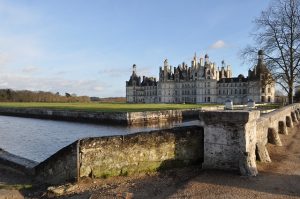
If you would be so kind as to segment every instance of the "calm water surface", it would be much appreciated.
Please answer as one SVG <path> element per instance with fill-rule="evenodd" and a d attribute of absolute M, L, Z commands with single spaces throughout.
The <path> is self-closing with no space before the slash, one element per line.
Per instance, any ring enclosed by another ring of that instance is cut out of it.
<path fill-rule="evenodd" d="M 70 144 L 76 140 L 81 138 L 88 137 L 115 135 L 121 135 L 143 131 L 148 131 L 163 128 L 167 128 L 177 126 L 181 126 L 199 123 L 197 121 L 193 121 L 181 123 L 176 122 L 148 127 L 136 127 L 114 126 L 78 123 L 61 121 L 45 120 L 26 118 L 4 116 L 0 116 L 0 147 L 9 152 L 36 161 L 41 162 L 60 149 Z"/>

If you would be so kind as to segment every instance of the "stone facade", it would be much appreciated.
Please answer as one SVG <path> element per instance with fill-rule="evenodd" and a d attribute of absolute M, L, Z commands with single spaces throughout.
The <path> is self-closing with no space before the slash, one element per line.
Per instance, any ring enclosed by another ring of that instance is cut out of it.
<path fill-rule="evenodd" d="M 187 64 L 183 63 L 174 68 L 169 64 L 167 58 L 164 62 L 164 66 L 159 68 L 159 81 L 152 77 L 151 78 L 143 76 L 143 80 L 136 74 L 136 65 L 133 65 L 133 71 L 129 81 L 126 82 L 126 99 L 128 103 L 223 103 L 228 100 L 230 100 L 237 104 L 245 104 L 250 99 L 258 103 L 263 102 L 274 102 L 275 92 L 275 85 L 270 76 L 267 68 L 263 61 L 263 52 L 261 49 L 258 54 L 258 63 L 253 69 L 248 71 L 248 78 L 241 75 L 237 77 L 232 77 L 231 67 L 223 61 L 220 69 L 215 63 L 210 62 L 208 55 L 198 61 L 196 55 L 195 55 L 190 67 Z"/>

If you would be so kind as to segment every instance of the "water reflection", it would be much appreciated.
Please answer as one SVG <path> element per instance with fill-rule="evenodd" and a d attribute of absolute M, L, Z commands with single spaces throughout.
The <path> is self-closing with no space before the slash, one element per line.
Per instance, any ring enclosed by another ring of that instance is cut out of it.
<path fill-rule="evenodd" d="M 63 147 L 73 142 L 78 139 L 88 137 L 114 135 L 123 135 L 143 131 L 147 131 L 178 126 L 193 125 L 199 125 L 198 121 L 188 121 L 184 122 L 178 121 L 166 121 L 159 124 L 151 124 L 144 126 L 135 126 L 129 127 L 114 125 L 101 125 L 80 123 L 60 121 L 46 120 L 35 119 L 5 116 L 0 116 L 0 147 L 9 152 L 20 156 L 40 162 L 48 157 Z"/>

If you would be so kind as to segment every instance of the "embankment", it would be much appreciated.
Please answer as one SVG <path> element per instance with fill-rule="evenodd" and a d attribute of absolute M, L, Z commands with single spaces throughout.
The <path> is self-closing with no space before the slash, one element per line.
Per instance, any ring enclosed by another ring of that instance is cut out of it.
<path fill-rule="evenodd" d="M 87 122 L 94 123 L 110 123 L 122 125 L 140 125 L 158 123 L 164 121 L 180 120 L 189 119 L 198 119 L 198 113 L 200 109 L 191 109 L 169 110 L 156 111 L 134 112 L 109 112 L 87 111 L 65 110 L 59 110 L 39 108 L 0 108 L 0 115 L 13 116 L 34 118 L 47 119 L 57 120 L 72 121 Z"/>

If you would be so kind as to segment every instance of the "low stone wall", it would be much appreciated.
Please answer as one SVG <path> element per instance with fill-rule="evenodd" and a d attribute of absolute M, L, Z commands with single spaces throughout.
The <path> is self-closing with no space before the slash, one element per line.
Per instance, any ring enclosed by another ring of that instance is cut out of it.
<path fill-rule="evenodd" d="M 91 138 L 80 140 L 80 169 L 80 177 L 88 176 L 97 177 L 101 177 L 123 175 L 129 175 L 133 173 L 152 171 L 154 171 L 162 169 L 201 163 L 203 159 L 203 128 L 195 126 L 183 127 L 164 130 L 152 131 L 153 132 L 131 134 L 123 136 L 118 136 Z"/>
<path fill-rule="evenodd" d="M 39 181 L 43 183 L 56 184 L 63 183 L 69 181 L 73 181 L 78 179 L 78 141 L 75 141 L 75 142 L 65 147 L 44 161 L 39 164 L 35 167 L 35 180 Z"/>
<path fill-rule="evenodd" d="M 0 108 L 0 115 L 15 116 L 25 117 L 38 118 L 58 120 L 75 121 L 85 122 L 104 123 L 104 122 L 122 124 L 127 124 L 127 119 L 128 117 L 126 112 L 96 112 L 65 110 L 54 110 L 50 109 L 32 108 Z"/>
<path fill-rule="evenodd" d="M 12 169 L 23 172 L 23 173 L 31 175 L 34 175 L 34 168 L 38 163 L 34 161 L 18 156 L 10 153 L 2 149 L 0 149 L 0 165 L 7 168 Z"/>
<path fill-rule="evenodd" d="M 257 133 L 257 142 L 256 151 L 258 160 L 265 162 L 271 162 L 271 159 L 267 150 L 266 145 L 268 143 L 274 144 L 278 146 L 282 146 L 282 142 L 281 142 L 279 134 L 288 135 L 289 128 L 293 127 L 294 123 L 298 123 L 298 120 L 300 120 L 300 104 L 293 104 L 288 106 L 281 108 L 269 113 L 262 115 L 257 121 L 257 125 L 256 129 Z"/>
<path fill-rule="evenodd" d="M 203 128 L 198 126 L 191 126 L 189 127 L 184 127 L 131 134 L 122 136 L 114 136 L 87 138 L 79 140 L 62 149 L 35 167 L 36 176 L 36 180 L 40 181 L 44 183 L 56 184 L 74 180 L 78 180 L 83 177 L 103 177 L 123 175 L 128 175 L 135 173 L 162 170 L 162 169 L 180 167 L 195 164 L 201 165 L 203 158 Z"/>
<path fill-rule="evenodd" d="M 198 113 L 200 109 L 192 109 L 170 110 L 155 111 L 135 112 L 108 112 L 86 111 L 64 110 L 58 110 L 35 108 L 0 108 L 0 115 L 15 116 L 37 118 L 58 120 L 75 121 L 85 122 L 100 123 L 110 123 L 124 125 L 139 125 L 158 123 L 162 121 L 167 121 L 189 119 L 198 119 Z"/>

